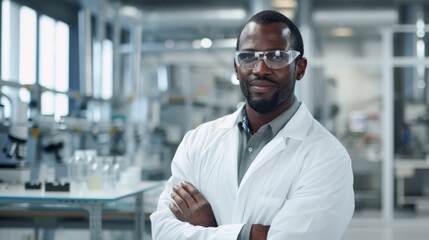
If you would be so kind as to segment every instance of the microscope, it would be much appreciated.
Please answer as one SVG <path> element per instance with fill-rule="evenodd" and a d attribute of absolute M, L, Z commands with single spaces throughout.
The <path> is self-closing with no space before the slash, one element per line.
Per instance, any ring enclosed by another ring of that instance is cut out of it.
<path fill-rule="evenodd" d="M 27 116 L 28 106 L 27 104 L 21 101 L 16 101 L 13 108 L 12 113 L 8 137 L 8 141 L 5 146 L 3 150 L 6 155 L 6 157 L 11 158 L 15 156 L 17 160 L 21 160 L 25 159 L 26 155 L 26 142 L 28 138 L 28 120 Z"/>
<path fill-rule="evenodd" d="M 16 101 L 11 101 L 12 109 L 11 117 L 9 123 L 9 128 L 8 135 L 3 148 L 3 152 L 7 161 L 2 162 L 0 165 L 0 180 L 4 182 L 24 182 L 30 180 L 30 170 L 25 160 L 26 158 L 26 144 L 28 137 L 28 119 L 27 115 L 28 107 L 27 103 L 18 100 Z"/>

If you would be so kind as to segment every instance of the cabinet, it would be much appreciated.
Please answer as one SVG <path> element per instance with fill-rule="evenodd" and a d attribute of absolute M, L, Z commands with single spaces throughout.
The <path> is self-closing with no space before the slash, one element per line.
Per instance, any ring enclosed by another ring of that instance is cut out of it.
<path fill-rule="evenodd" d="M 392 69 L 393 77 L 393 99 L 394 107 L 393 111 L 394 123 L 393 131 L 394 137 L 394 174 L 395 180 L 394 184 L 396 206 L 400 209 L 408 209 L 409 206 L 417 212 L 427 211 L 429 204 L 429 163 L 428 159 L 429 149 L 429 107 L 428 68 L 429 66 L 424 47 L 426 40 L 416 33 L 416 26 L 406 25 L 395 26 L 392 32 L 392 40 L 395 47 L 393 51 Z"/>
<path fill-rule="evenodd" d="M 427 184 L 429 180 L 429 159 L 412 159 L 397 158 L 395 161 L 396 191 L 396 197 L 398 206 L 403 206 L 408 204 L 412 204 L 417 211 L 423 211 L 427 212 L 429 209 L 429 185 Z"/>

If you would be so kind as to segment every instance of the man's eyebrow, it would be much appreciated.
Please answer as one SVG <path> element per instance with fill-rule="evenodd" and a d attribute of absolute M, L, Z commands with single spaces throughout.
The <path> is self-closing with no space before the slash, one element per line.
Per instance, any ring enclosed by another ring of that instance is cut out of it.
<path fill-rule="evenodd" d="M 286 49 L 281 49 L 277 48 L 264 50 L 259 50 L 251 48 L 247 49 L 243 49 L 238 51 L 240 52 L 242 51 L 257 52 L 261 52 L 274 51 L 278 51 L 276 50 L 283 51 L 289 51 Z"/>

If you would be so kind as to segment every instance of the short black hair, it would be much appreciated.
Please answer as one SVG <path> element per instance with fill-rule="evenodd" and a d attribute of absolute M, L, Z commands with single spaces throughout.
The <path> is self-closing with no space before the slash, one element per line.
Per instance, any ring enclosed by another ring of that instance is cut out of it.
<path fill-rule="evenodd" d="M 293 49 L 300 52 L 300 57 L 304 56 L 304 49 L 302 37 L 300 32 L 297 26 L 289 18 L 282 14 L 276 11 L 272 10 L 265 10 L 260 12 L 259 12 L 252 16 L 244 25 L 237 39 L 236 46 L 236 50 L 239 51 L 239 44 L 241 35 L 244 28 L 248 23 L 253 22 L 260 24 L 282 23 L 286 25 L 290 29 L 291 33 L 291 38 L 292 42 L 291 45 Z"/>

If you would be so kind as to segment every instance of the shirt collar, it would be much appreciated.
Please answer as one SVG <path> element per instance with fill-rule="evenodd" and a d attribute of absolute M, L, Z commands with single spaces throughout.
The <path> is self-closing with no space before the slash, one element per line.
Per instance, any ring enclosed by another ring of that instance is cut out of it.
<path fill-rule="evenodd" d="M 301 103 L 301 102 L 297 100 L 296 96 L 294 96 L 294 99 L 292 104 L 289 108 L 274 119 L 270 122 L 265 125 L 268 125 L 272 132 L 272 136 L 275 136 L 286 124 L 292 117 L 298 109 Z M 246 113 L 245 108 L 244 106 L 241 112 L 241 116 L 237 120 L 237 124 L 239 128 L 239 129 L 244 131 L 248 134 L 251 134 L 250 128 L 248 122 L 247 114 Z"/>
<path fill-rule="evenodd" d="M 274 136 L 281 130 L 292 117 L 298 109 L 301 103 L 301 102 L 297 100 L 296 96 L 295 96 L 292 104 L 289 108 L 274 119 L 269 123 L 271 126 L 272 131 Z"/>

